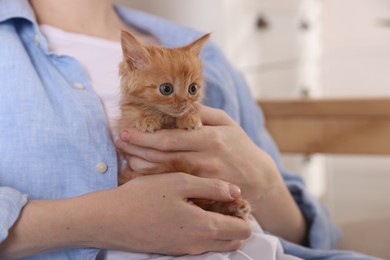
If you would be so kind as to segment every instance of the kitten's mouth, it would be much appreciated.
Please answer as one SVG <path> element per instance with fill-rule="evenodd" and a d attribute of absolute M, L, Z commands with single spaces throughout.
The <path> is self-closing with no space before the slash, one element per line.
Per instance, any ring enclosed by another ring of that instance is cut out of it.
<path fill-rule="evenodd" d="M 182 109 L 184 110 L 176 111 L 174 111 L 173 113 L 169 114 L 174 117 L 180 117 L 184 115 L 187 111 L 186 109 Z"/>
<path fill-rule="evenodd" d="M 180 117 L 187 113 L 187 109 L 185 108 L 181 109 L 180 108 L 172 110 L 167 110 L 163 112 L 169 115 L 169 116 L 176 117 Z"/>
<path fill-rule="evenodd" d="M 169 116 L 174 117 L 180 117 L 187 113 L 188 113 L 189 109 L 188 107 L 170 107 L 169 109 L 165 107 L 161 106 L 157 106 L 159 107 L 154 107 L 156 108 L 162 113 Z"/>

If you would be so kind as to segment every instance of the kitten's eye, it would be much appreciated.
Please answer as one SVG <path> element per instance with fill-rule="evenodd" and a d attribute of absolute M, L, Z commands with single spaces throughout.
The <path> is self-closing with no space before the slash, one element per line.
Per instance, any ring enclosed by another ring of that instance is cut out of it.
<path fill-rule="evenodd" d="M 165 83 L 160 85 L 159 90 L 161 94 L 167 96 L 173 93 L 173 87 L 172 85 L 168 83 Z"/>
<path fill-rule="evenodd" d="M 198 90 L 198 86 L 194 83 L 192 83 L 188 88 L 188 90 L 189 94 L 194 95 L 196 94 Z"/>

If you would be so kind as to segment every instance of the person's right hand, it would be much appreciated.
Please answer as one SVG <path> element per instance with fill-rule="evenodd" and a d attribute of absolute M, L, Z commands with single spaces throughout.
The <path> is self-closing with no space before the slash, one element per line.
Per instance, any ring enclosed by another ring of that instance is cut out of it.
<path fill-rule="evenodd" d="M 103 194 L 99 205 L 108 208 L 92 210 L 107 212 L 105 216 L 99 216 L 100 222 L 99 226 L 106 227 L 101 229 L 99 234 L 94 235 L 99 238 L 100 247 L 120 250 L 178 255 L 187 254 L 199 254 L 209 251 L 232 251 L 240 248 L 244 240 L 250 237 L 251 230 L 248 222 L 238 218 L 205 211 L 189 202 L 188 198 L 202 198 L 223 201 L 233 201 L 240 193 L 238 187 L 219 180 L 202 178 L 180 173 L 169 173 L 165 174 L 139 177 L 104 195 Z"/>

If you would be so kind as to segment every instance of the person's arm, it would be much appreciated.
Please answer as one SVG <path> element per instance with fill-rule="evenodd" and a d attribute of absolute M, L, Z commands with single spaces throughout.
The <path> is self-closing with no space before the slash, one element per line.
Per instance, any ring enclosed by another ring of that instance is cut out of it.
<path fill-rule="evenodd" d="M 304 245 L 312 248 L 325 249 L 335 249 L 340 235 L 340 233 L 330 217 L 326 208 L 315 198 L 310 193 L 307 189 L 303 180 L 298 174 L 287 171 L 282 164 L 280 154 L 276 145 L 272 137 L 265 127 L 265 120 L 260 107 L 253 98 L 243 75 L 232 67 L 229 63 L 225 61 L 226 69 L 227 73 L 233 82 L 237 93 L 236 97 L 239 108 L 239 123 L 254 143 L 270 156 L 276 165 L 283 178 L 284 183 L 306 221 L 307 225 L 306 243 Z"/>
<path fill-rule="evenodd" d="M 200 130 L 188 131 L 178 129 L 162 130 L 152 133 L 142 133 L 135 129 L 129 129 L 121 135 L 122 140 L 118 141 L 118 146 L 130 155 L 129 162 L 132 168 L 141 168 L 150 163 L 162 163 L 180 158 L 198 169 L 197 175 L 204 177 L 221 179 L 236 184 L 241 188 L 243 197 L 249 200 L 253 207 L 253 214 L 264 229 L 295 243 L 305 244 L 307 226 L 303 216 L 287 188 L 273 160 L 253 143 L 241 128 L 223 111 L 202 106 L 200 113 L 204 125 Z"/>
<path fill-rule="evenodd" d="M 251 233 L 249 224 L 244 220 L 204 211 L 196 206 L 188 202 L 188 198 L 205 198 L 224 201 L 230 201 L 240 194 L 238 189 L 234 186 L 222 181 L 200 178 L 180 173 L 139 177 L 116 189 L 96 192 L 73 198 L 60 200 L 32 200 L 27 203 L 14 226 L 10 230 L 9 236 L 0 245 L 0 259 L 16 258 L 56 249 L 74 247 L 92 247 L 130 251 L 179 255 L 184 254 L 198 254 L 208 251 L 228 251 L 240 248 L 242 241 L 248 238 Z"/>

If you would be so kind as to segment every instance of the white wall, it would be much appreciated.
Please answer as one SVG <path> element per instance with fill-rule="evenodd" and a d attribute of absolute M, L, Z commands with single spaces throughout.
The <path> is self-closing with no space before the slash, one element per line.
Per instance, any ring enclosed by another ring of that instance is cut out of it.
<path fill-rule="evenodd" d="M 203 32 L 212 32 L 212 37 L 214 41 L 222 47 L 223 47 L 224 37 L 222 28 L 224 27 L 224 21 L 220 19 L 220 15 L 215 15 L 215 10 L 219 10 L 224 9 L 228 1 L 224 0 L 179 0 L 114 0 L 114 2 L 121 4 L 166 18 L 167 19 L 187 26 L 195 28 Z"/>
<path fill-rule="evenodd" d="M 323 92 L 326 97 L 367 97 L 390 96 L 390 0 L 325 0 L 323 7 L 323 15 L 324 19 L 323 28 L 323 40 L 324 44 L 323 63 Z"/>
<path fill-rule="evenodd" d="M 321 79 L 324 97 L 390 97 L 390 0 L 324 0 L 323 9 L 323 49 Z M 390 156 L 327 156 L 325 164 L 328 182 L 331 187 L 325 199 L 330 208 L 332 216 L 339 222 L 368 218 L 380 215 L 390 215 Z"/>

